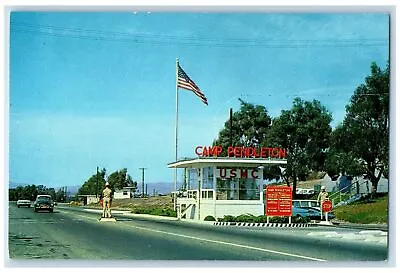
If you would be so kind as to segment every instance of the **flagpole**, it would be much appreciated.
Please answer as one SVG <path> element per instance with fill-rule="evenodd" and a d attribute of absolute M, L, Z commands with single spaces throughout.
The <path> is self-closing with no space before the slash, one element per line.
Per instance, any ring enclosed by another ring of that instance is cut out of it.
<path fill-rule="evenodd" d="M 178 158 L 178 72 L 179 60 L 180 59 L 176 58 L 176 111 L 175 130 L 175 162 L 177 162 Z M 177 177 L 177 169 L 175 166 L 174 177 L 174 191 L 176 191 Z M 176 210 L 176 194 L 174 197 L 174 210 Z"/>

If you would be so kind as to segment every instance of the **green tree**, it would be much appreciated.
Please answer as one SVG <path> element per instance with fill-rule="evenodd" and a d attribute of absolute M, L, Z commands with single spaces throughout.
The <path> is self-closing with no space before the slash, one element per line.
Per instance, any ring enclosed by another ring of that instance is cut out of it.
<path fill-rule="evenodd" d="M 227 147 L 232 146 L 244 146 L 259 147 L 262 141 L 264 140 L 271 125 L 271 119 L 265 107 L 260 105 L 255 105 L 242 101 L 244 100 L 238 99 L 241 103 L 241 107 L 239 111 L 232 114 L 232 129 L 231 131 L 230 120 L 226 121 L 223 129 L 219 133 L 218 138 L 214 141 L 213 146 L 217 145 L 223 147 L 223 156 L 226 156 Z"/>
<path fill-rule="evenodd" d="M 137 182 L 133 181 L 131 177 L 127 172 L 127 167 L 122 169 L 114 172 L 108 176 L 108 181 L 110 185 L 110 189 L 113 191 L 116 189 L 121 189 L 124 187 L 135 187 L 135 191 L 137 186 Z"/>
<path fill-rule="evenodd" d="M 22 187 L 17 187 L 18 191 L 19 189 L 18 199 L 25 199 L 33 201 L 36 197 L 39 192 L 37 186 L 32 184 L 33 185 L 29 185 Z M 44 187 L 43 185 L 42 188 Z"/>
<path fill-rule="evenodd" d="M 100 195 L 102 190 L 103 189 L 106 182 L 105 178 L 106 174 L 106 169 L 104 168 L 98 172 L 94 174 L 86 181 L 84 183 L 79 189 L 78 191 L 78 195 Z"/>
<path fill-rule="evenodd" d="M 387 177 L 389 170 L 389 101 L 390 79 L 390 72 L 389 63 L 387 63 L 386 68 L 382 70 L 374 61 L 371 65 L 371 74 L 365 78 L 365 82 L 357 87 L 346 108 L 346 114 L 343 123 L 335 129 L 335 149 L 340 152 L 348 154 L 354 165 L 358 165 L 358 169 L 362 169 L 363 173 L 371 180 L 373 196 L 375 194 L 379 180 L 383 175 Z"/>
<path fill-rule="evenodd" d="M 295 98 L 291 109 L 282 111 L 280 116 L 274 119 L 265 144 L 269 145 L 286 147 L 287 151 L 287 164 L 285 172 L 288 179 L 287 183 L 289 186 L 289 181 L 293 182 L 293 195 L 296 196 L 297 181 L 306 179 L 307 175 L 312 171 L 318 171 L 323 169 L 327 150 L 329 146 L 329 138 L 332 130 L 330 124 L 332 117 L 326 108 L 317 100 L 310 101 L 304 101 L 299 98 Z"/>
<path fill-rule="evenodd" d="M 361 162 L 357 158 L 353 152 L 351 151 L 344 152 L 343 147 L 348 145 L 346 142 L 345 132 L 342 125 L 340 125 L 332 132 L 331 137 L 330 146 L 327 153 L 327 158 L 325 162 L 325 170 L 331 178 L 332 177 L 341 173 L 343 174 L 360 175 L 364 173 Z"/>

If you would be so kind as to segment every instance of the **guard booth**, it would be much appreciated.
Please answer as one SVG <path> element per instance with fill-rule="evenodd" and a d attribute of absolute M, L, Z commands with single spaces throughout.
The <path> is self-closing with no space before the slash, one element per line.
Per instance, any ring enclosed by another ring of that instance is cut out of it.
<path fill-rule="evenodd" d="M 216 219 L 229 215 L 236 216 L 248 213 L 254 215 L 264 215 L 263 186 L 263 171 L 264 167 L 271 164 L 284 165 L 288 162 L 285 160 L 286 150 L 282 153 L 274 153 L 275 156 L 271 156 L 267 149 L 276 149 L 274 148 L 261 148 L 257 151 L 253 148 L 253 153 L 246 147 L 230 147 L 227 149 L 232 151 L 229 157 L 219 157 L 218 151 L 222 152 L 220 147 L 199 147 L 196 147 L 197 158 L 182 160 L 168 164 L 168 168 L 179 168 L 184 169 L 184 187 L 176 197 L 176 207 L 178 219 L 183 219 L 203 220 L 207 216 L 212 216 Z M 234 149 L 241 149 L 240 153 Z M 214 153 L 209 151 L 214 148 Z M 203 151 L 207 148 L 206 152 Z"/>

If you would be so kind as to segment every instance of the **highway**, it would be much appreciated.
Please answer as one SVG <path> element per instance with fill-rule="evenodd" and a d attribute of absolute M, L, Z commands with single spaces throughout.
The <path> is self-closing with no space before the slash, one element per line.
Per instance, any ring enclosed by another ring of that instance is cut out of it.
<path fill-rule="evenodd" d="M 32 208 L 18 208 L 11 201 L 9 205 L 8 242 L 9 256 L 11 260 L 31 259 L 52 260 L 56 259 L 75 260 L 123 260 L 146 261 L 290 261 L 320 263 L 318 262 L 341 261 L 345 262 L 358 261 L 385 261 L 388 257 L 387 232 L 367 231 L 329 227 L 278 228 L 256 227 L 218 226 L 202 223 L 191 223 L 174 219 L 163 219 L 123 214 L 114 214 L 118 222 L 98 222 L 100 214 L 78 208 L 56 206 L 53 213 L 43 212 L 35 213 Z"/>

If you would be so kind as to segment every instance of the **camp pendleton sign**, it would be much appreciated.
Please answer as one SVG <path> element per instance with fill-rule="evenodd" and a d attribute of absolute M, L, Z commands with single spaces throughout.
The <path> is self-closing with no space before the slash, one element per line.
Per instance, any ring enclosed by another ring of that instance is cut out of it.
<path fill-rule="evenodd" d="M 261 147 L 257 148 L 253 147 L 237 147 L 228 146 L 226 153 L 228 157 L 254 158 L 286 158 L 286 149 L 278 147 Z M 219 146 L 197 146 L 195 149 L 195 154 L 200 157 L 218 157 L 224 152 L 223 147 Z"/>

